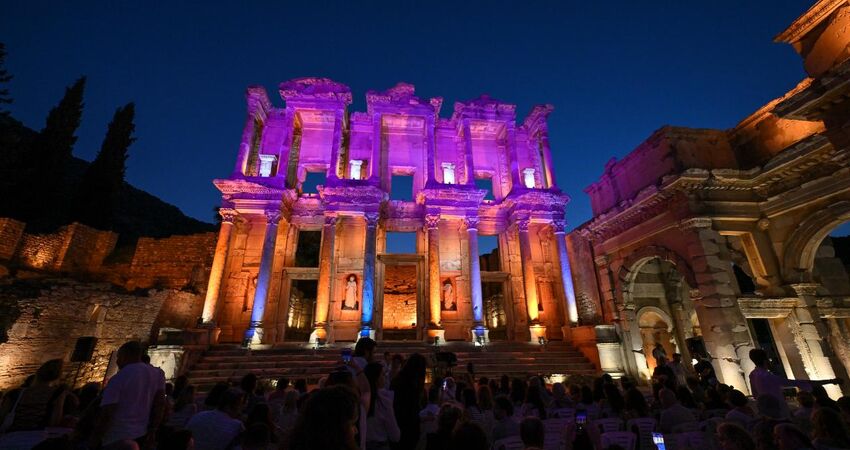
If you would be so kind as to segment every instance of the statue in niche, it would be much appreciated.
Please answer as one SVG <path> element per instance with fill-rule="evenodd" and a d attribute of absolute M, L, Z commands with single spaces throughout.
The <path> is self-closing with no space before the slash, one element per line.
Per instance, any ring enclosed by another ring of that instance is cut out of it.
<path fill-rule="evenodd" d="M 355 275 L 350 275 L 346 283 L 345 290 L 345 296 L 342 305 L 342 310 L 359 310 L 359 303 L 357 299 L 357 283 Z"/>
<path fill-rule="evenodd" d="M 457 311 L 457 305 L 455 300 L 454 289 L 452 284 L 450 280 L 446 280 L 443 285 L 442 290 L 443 295 L 442 308 L 443 311 Z"/>
<path fill-rule="evenodd" d="M 247 283 L 243 300 L 242 311 L 245 312 L 253 308 L 254 298 L 256 290 L 257 284 L 257 274 L 249 274 L 247 277 Z"/>

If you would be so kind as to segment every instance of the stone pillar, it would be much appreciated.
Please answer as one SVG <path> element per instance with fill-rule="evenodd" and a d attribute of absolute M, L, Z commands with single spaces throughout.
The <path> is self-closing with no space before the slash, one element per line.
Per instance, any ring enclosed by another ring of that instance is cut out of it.
<path fill-rule="evenodd" d="M 428 212 L 425 218 L 425 227 L 427 235 L 428 249 L 429 291 L 429 300 L 430 320 L 429 329 L 435 330 L 440 329 L 441 319 L 441 285 L 440 266 L 439 243 L 439 225 L 440 217 L 438 212 Z M 433 337 L 435 334 L 429 332 L 429 336 Z"/>
<path fill-rule="evenodd" d="M 376 231 L 380 215 L 376 212 L 367 212 L 365 215 L 366 226 L 364 259 L 363 276 L 363 286 L 361 310 L 361 328 L 360 337 L 374 337 L 374 329 L 372 329 L 375 286 L 376 242 Z"/>
<path fill-rule="evenodd" d="M 243 131 L 236 163 L 233 174 L 239 177 L 250 175 L 254 173 L 246 166 L 248 161 L 255 132 L 256 118 L 255 114 L 251 111 L 249 111 Z"/>
<path fill-rule="evenodd" d="M 529 218 L 521 218 L 516 220 L 519 237 L 521 264 L 523 276 L 523 283 L 526 299 L 527 311 L 530 322 L 530 340 L 536 343 L 540 337 L 546 338 L 546 327 L 539 323 L 539 302 L 533 263 L 530 239 L 528 230 L 530 223 Z"/>
<path fill-rule="evenodd" d="M 566 240 L 566 235 L 565 230 L 566 224 L 564 220 L 555 219 L 552 223 L 553 230 L 558 250 L 558 255 L 563 288 L 566 301 L 566 307 L 568 319 L 571 326 L 576 326 L 578 322 L 577 304 L 575 294 Z"/>
<path fill-rule="evenodd" d="M 333 278 L 335 234 L 337 221 L 337 216 L 332 213 L 325 216 L 322 234 L 322 242 L 320 252 L 318 289 L 317 293 L 315 314 L 314 321 L 314 329 L 309 339 L 309 343 L 316 343 L 320 340 L 325 341 L 327 338 L 330 295 L 332 288 Z"/>
<path fill-rule="evenodd" d="M 543 129 L 540 134 L 539 138 L 542 149 L 544 166 L 544 173 L 542 174 L 545 178 L 546 182 L 548 188 L 556 188 L 556 183 L 549 140 L 548 131 L 549 130 Z"/>
<path fill-rule="evenodd" d="M 483 299 L 481 287 L 480 265 L 478 243 L 478 231 L 479 217 L 465 217 L 464 222 L 468 236 L 468 249 L 470 265 L 470 297 L 472 305 L 473 321 L 472 340 L 477 343 L 479 338 L 488 339 L 487 330 L 484 323 L 484 316 Z"/>
<path fill-rule="evenodd" d="M 263 322 L 265 309 L 271 277 L 278 224 L 281 218 L 280 210 L 267 210 L 265 214 L 267 221 L 262 250 L 261 259 L 251 314 L 251 320 L 248 328 L 245 333 L 243 346 L 255 346 L 263 344 Z"/>
<path fill-rule="evenodd" d="M 799 299 L 790 316 L 790 323 L 796 346 L 800 354 L 806 372 L 811 380 L 823 380 L 836 378 L 842 366 L 829 344 L 829 330 L 820 315 L 816 297 L 818 285 L 813 283 L 791 284 Z M 837 385 L 832 384 L 823 386 L 831 398 L 835 401 L 842 396 L 841 388 Z"/>
<path fill-rule="evenodd" d="M 466 180 L 466 185 L 475 186 L 475 179 L 473 158 L 471 128 L 469 119 L 463 119 L 462 123 L 463 131 L 464 148 Z"/>
<path fill-rule="evenodd" d="M 340 171 L 339 163 L 340 155 L 343 149 L 341 147 L 344 120 L 343 109 L 337 109 L 334 113 L 334 126 L 331 147 L 331 154 L 329 170 L 327 177 L 330 185 L 334 185 L 335 183 L 340 177 L 339 171 Z"/>
<path fill-rule="evenodd" d="M 521 181 L 516 139 L 516 133 L 514 121 L 509 121 L 505 123 L 506 131 L 506 145 L 508 149 L 508 154 L 510 167 L 511 183 L 511 190 L 525 188 Z"/>
<path fill-rule="evenodd" d="M 704 341 L 719 381 L 745 393 L 750 393 L 748 381 L 749 374 L 754 367 L 748 355 L 750 350 L 754 347 L 745 318 L 737 302 L 737 296 L 732 287 L 731 259 L 725 253 L 725 238 L 712 228 L 711 218 L 693 218 L 680 222 L 680 228 L 688 241 L 688 254 L 698 285 L 692 294 Z"/>
<path fill-rule="evenodd" d="M 436 181 L 435 174 L 436 168 L 435 155 L 436 157 L 435 138 L 435 115 L 427 115 L 425 122 L 425 136 L 426 168 L 426 186 L 432 186 Z"/>
<path fill-rule="evenodd" d="M 383 189 L 387 188 L 384 179 L 384 173 L 386 169 L 385 162 L 382 157 L 382 116 L 379 112 L 372 115 L 373 128 L 372 137 L 372 154 L 371 159 L 368 164 L 371 171 L 369 178 L 371 184 L 379 186 Z"/>
<path fill-rule="evenodd" d="M 222 277 L 226 263 L 230 245 L 230 240 L 232 232 L 236 211 L 230 208 L 222 208 L 218 210 L 222 218 L 207 288 L 202 316 L 202 322 L 206 325 L 214 325 L 215 321 Z"/>

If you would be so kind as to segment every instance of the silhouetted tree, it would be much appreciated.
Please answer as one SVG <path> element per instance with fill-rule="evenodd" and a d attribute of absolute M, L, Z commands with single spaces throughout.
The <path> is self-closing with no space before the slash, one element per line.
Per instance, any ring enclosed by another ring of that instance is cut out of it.
<path fill-rule="evenodd" d="M 7 116 L 11 113 L 3 109 L 3 105 L 11 104 L 13 101 L 10 95 L 10 91 L 6 85 L 13 78 L 12 76 L 5 67 L 5 58 L 7 54 L 4 43 L 0 42 L 0 116 Z"/>
<path fill-rule="evenodd" d="M 132 136 L 135 130 L 134 120 L 135 110 L 133 102 L 117 109 L 109 126 L 100 150 L 94 161 L 90 164 L 85 173 L 79 187 L 75 203 L 78 211 L 75 215 L 77 220 L 92 226 L 103 229 L 108 229 L 112 228 L 116 203 L 124 184 L 126 168 L 126 162 L 130 145 L 137 139 Z"/>
<path fill-rule="evenodd" d="M 77 139 L 75 134 L 80 124 L 82 114 L 85 77 L 81 77 L 72 85 L 66 89 L 65 94 L 58 104 L 49 112 L 45 126 L 23 157 L 20 170 L 21 176 L 20 212 L 18 216 L 38 228 L 59 225 L 65 221 L 63 216 L 67 211 L 68 196 L 64 189 L 66 171 L 72 156 L 73 147 Z"/>

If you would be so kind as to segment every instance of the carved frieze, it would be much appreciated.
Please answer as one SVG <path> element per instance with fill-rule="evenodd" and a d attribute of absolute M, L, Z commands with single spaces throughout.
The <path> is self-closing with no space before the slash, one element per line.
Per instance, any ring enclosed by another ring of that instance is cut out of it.
<path fill-rule="evenodd" d="M 349 104 L 353 101 L 350 88 L 343 84 L 327 78 L 308 77 L 306 78 L 297 78 L 284 82 L 279 85 L 280 96 L 285 100 L 330 100 L 339 101 Z"/>

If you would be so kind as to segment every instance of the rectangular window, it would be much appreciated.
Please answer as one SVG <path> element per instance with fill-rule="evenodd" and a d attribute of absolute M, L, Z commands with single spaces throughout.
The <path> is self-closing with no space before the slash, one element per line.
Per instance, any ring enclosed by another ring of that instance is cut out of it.
<path fill-rule="evenodd" d="M 486 200 L 494 200 L 494 196 L 492 182 L 492 178 L 476 178 L 475 180 L 476 188 L 487 191 L 484 198 Z"/>
<path fill-rule="evenodd" d="M 494 235 L 487 235 L 483 236 L 479 236 L 478 244 L 479 246 L 479 251 L 480 271 L 500 271 L 500 264 L 499 249 L 498 236 Z"/>
<path fill-rule="evenodd" d="M 321 243 L 322 231 L 308 231 L 302 230 L 298 232 L 298 238 L 295 257 L 295 267 L 318 267 Z"/>
<path fill-rule="evenodd" d="M 390 194 L 390 199 L 392 200 L 413 201 L 413 175 L 393 175 L 391 179 Z"/>
<path fill-rule="evenodd" d="M 415 232 L 387 232 L 386 237 L 386 253 L 407 254 L 413 254 L 417 253 L 417 236 Z"/>
<path fill-rule="evenodd" d="M 307 172 L 305 180 L 302 184 L 302 193 L 318 193 L 317 186 L 325 184 L 326 178 L 326 174 L 325 170 L 320 172 Z"/>

